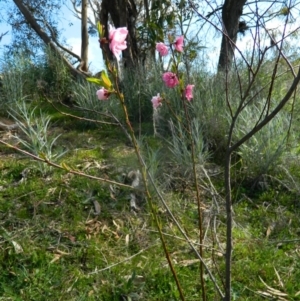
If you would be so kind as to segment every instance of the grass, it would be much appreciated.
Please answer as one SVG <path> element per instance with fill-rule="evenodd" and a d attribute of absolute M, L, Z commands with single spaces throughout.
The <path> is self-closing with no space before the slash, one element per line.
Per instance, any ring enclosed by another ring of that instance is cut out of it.
<path fill-rule="evenodd" d="M 33 162 L 10 152 L 1 161 L 0 193 L 1 235 L 0 245 L 1 251 L 0 293 L 2 300 L 178 300 L 178 294 L 158 240 L 157 234 L 151 226 L 151 219 L 146 207 L 137 214 L 131 213 L 126 195 L 116 199 L 112 199 L 107 185 L 70 175 L 62 171 L 54 170 L 44 179 L 34 167 Z M 238 202 L 234 207 L 235 214 L 233 270 L 233 295 L 236 300 L 253 300 L 260 297 L 255 292 L 268 290 L 260 278 L 271 287 L 287 294 L 291 300 L 299 300 L 294 296 L 300 291 L 299 280 L 299 226 L 296 219 L 299 214 L 299 206 L 291 206 L 296 195 L 288 194 L 279 195 L 272 189 L 259 194 L 254 199 Z M 98 130 L 82 133 L 76 130 L 67 133 L 67 137 L 72 143 L 75 149 L 68 153 L 66 160 L 82 169 L 90 163 L 89 169 L 91 173 L 116 175 L 116 167 L 132 158 L 132 151 L 128 151 L 128 147 L 114 139 L 94 139 L 100 134 Z M 198 300 L 200 292 L 197 287 L 199 267 L 184 242 L 173 237 L 179 236 L 175 227 L 164 213 L 160 213 L 164 232 L 170 235 L 166 237 L 169 250 L 188 300 Z M 185 226 L 190 237 L 196 237 L 196 204 L 184 194 L 168 198 L 173 210 Z M 101 206 L 101 215 L 93 216 L 93 204 L 88 199 L 91 191 L 96 191 L 96 198 Z M 215 254 L 214 259 L 222 273 L 223 259 L 220 254 Z M 20 183 L 20 175 L 27 166 L 32 166 L 25 180 Z M 274 221 L 278 224 L 267 239 L 265 234 L 268 227 Z M 224 240 L 224 225 L 220 224 L 218 234 L 222 245 Z M 216 297 L 213 286 L 207 281 L 208 291 L 211 298 Z M 93 148 L 83 147 L 88 137 L 93 139 Z M 93 165 L 94 161 L 108 166 L 106 171 Z M 212 251 L 208 249 L 206 255 L 208 260 Z M 216 271 L 214 264 L 210 263 L 211 270 Z M 209 233 L 206 243 L 212 242 Z"/>
<path fill-rule="evenodd" d="M 112 200 L 108 188 L 98 182 L 92 182 L 55 170 L 43 178 L 32 162 L 15 154 L 9 154 L 1 163 L 1 233 L 1 278 L 0 295 L 9 300 L 65 300 L 96 300 L 101 291 L 101 300 L 120 300 L 121 296 L 137 296 L 145 294 L 151 296 L 155 287 L 154 301 L 177 294 L 175 287 L 170 290 L 172 278 L 166 266 L 164 268 L 165 272 L 160 276 L 165 282 L 156 279 L 160 269 L 162 254 L 155 235 L 145 234 L 139 230 L 145 222 L 149 223 L 149 216 L 145 213 L 137 217 L 130 213 L 128 201 L 124 198 L 119 200 Z M 116 173 L 113 167 L 99 168 L 99 164 L 132 160 L 132 150 L 111 138 L 109 140 L 103 132 L 104 139 L 95 139 L 99 134 L 99 130 L 84 132 L 76 131 L 67 133 L 66 138 L 73 146 L 73 150 L 68 153 L 64 159 L 71 165 L 88 170 L 91 174 Z M 96 197 L 101 206 L 101 214 L 97 219 L 93 214 L 93 204 L 87 200 L 92 190 L 96 192 Z M 141 251 L 141 255 L 102 272 L 95 272 L 125 259 Z M 23 182 L 21 173 L 29 166 L 30 170 Z M 91 149 L 85 142 L 93 137 Z M 145 269 L 152 272 L 149 275 L 145 274 Z M 151 256 L 153 249 L 156 258 Z"/>

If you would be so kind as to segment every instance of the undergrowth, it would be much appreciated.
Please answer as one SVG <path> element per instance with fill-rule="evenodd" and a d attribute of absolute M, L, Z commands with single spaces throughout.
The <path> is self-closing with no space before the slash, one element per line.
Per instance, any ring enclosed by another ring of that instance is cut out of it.
<path fill-rule="evenodd" d="M 0 156 L 0 300 L 178 300 L 179 296 L 158 239 L 147 203 L 143 200 L 136 211 L 130 207 L 130 195 L 126 189 L 70 174 L 66 170 L 52 169 L 45 172 L 33 161 L 11 150 L 6 149 Z M 233 300 L 259 300 L 265 297 L 281 297 L 287 300 L 300 300 L 299 233 L 299 171 L 296 129 L 297 119 L 290 128 L 290 115 L 287 109 L 260 133 L 256 135 L 235 154 L 233 169 L 234 228 L 232 278 Z M 47 126 L 42 138 L 50 136 L 60 138 L 44 142 L 50 147 L 50 155 L 60 149 L 69 150 L 56 162 L 101 178 L 122 181 L 129 172 L 138 168 L 136 157 L 124 131 L 117 123 L 123 117 L 114 100 L 109 103 L 99 102 L 88 83 L 73 82 L 73 108 L 55 104 L 58 111 L 43 98 L 27 91 L 27 95 L 37 109 L 26 113 L 32 114 L 28 127 L 37 130 L 38 118 L 45 116 Z M 188 158 L 191 150 L 187 141 L 185 129 L 170 121 L 165 107 L 160 108 L 156 137 L 152 125 L 153 114 L 149 99 L 161 90 L 160 80 L 155 79 L 158 70 L 154 68 L 148 75 L 150 85 L 138 85 L 138 78 L 124 76 L 124 92 L 128 97 L 129 115 L 133 120 L 142 153 L 168 204 L 192 241 L 197 245 L 197 206 Z M 226 235 L 222 159 L 229 117 L 218 82 L 211 75 L 194 73 L 193 77 L 200 81 L 188 110 L 193 119 L 192 135 L 196 143 L 197 167 L 204 206 L 204 257 L 218 284 L 222 286 L 224 271 L 225 239 Z M 199 300 L 199 260 L 195 258 L 190 248 L 182 239 L 179 231 L 159 201 L 154 201 L 169 251 L 187 300 Z M 260 94 L 241 116 L 236 134 L 236 140 L 251 127 L 259 104 Z M 213 285 L 206 274 L 208 300 L 220 300 Z M 175 112 L 180 119 L 180 101 L 165 89 L 164 94 L 174 103 Z M 0 138 L 16 145 L 19 140 L 3 130 Z M 85 119 L 75 119 L 60 112 L 84 118 L 95 118 L 109 123 L 92 124 Z M 25 94 L 20 85 L 16 98 L 19 102 Z M 53 100 L 50 93 L 46 98 L 55 101 L 63 96 L 57 94 Z M 25 147 L 32 142 L 23 136 Z M 17 120 L 23 125 L 25 114 Z M 34 151 L 37 156 L 41 150 L 39 145 Z M 233 88 L 231 98 L 238 97 Z"/>

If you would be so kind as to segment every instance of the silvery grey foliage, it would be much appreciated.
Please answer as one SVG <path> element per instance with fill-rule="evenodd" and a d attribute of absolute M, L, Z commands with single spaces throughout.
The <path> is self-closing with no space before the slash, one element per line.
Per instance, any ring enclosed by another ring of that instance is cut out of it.
<path fill-rule="evenodd" d="M 56 142 L 60 135 L 53 137 L 49 136 L 49 132 L 51 117 L 41 111 L 36 112 L 36 108 L 31 109 L 26 103 L 24 97 L 22 100 L 16 103 L 16 109 L 10 111 L 10 113 L 14 120 L 15 120 L 19 130 L 14 136 L 20 144 L 24 146 L 28 151 L 37 156 L 40 156 L 51 161 L 57 160 L 60 157 L 64 155 L 67 151 L 62 151 L 54 150 Z M 39 162 L 38 164 L 40 171 L 44 174 L 49 171 L 51 167 L 43 163 Z"/>

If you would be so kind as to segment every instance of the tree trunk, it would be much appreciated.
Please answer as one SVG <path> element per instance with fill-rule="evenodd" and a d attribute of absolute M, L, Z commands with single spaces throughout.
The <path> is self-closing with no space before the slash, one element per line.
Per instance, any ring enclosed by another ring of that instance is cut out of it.
<path fill-rule="evenodd" d="M 24 17 L 26 21 L 37 34 L 43 41 L 43 42 L 51 48 L 54 52 L 56 54 L 60 57 L 71 73 L 74 77 L 86 75 L 84 72 L 81 72 L 72 66 L 72 65 L 66 58 L 59 50 L 59 49 L 44 30 L 40 26 L 26 6 L 24 5 L 22 0 L 13 0 L 15 4 L 18 8 Z"/>
<path fill-rule="evenodd" d="M 88 19 L 87 11 L 88 13 L 88 0 L 82 0 L 81 21 L 81 57 L 82 61 L 80 65 L 81 70 L 85 71 L 86 73 L 88 70 L 88 52 L 89 42 L 88 27 L 87 23 Z"/>
<path fill-rule="evenodd" d="M 225 0 L 222 10 L 223 31 L 223 35 L 221 45 L 218 67 L 218 71 L 230 70 L 234 55 L 235 45 L 237 40 L 237 36 L 239 27 L 239 20 L 241 16 L 243 11 L 243 7 L 247 0 Z"/>
<path fill-rule="evenodd" d="M 112 20 L 113 24 L 116 28 L 121 27 L 125 27 L 128 29 L 127 44 L 127 48 L 122 52 L 124 64 L 124 67 L 131 67 L 136 65 L 138 61 L 138 49 L 135 31 L 135 25 L 137 17 L 137 11 L 136 6 L 134 0 L 102 0 L 99 17 L 101 24 L 105 26 L 106 32 L 106 38 L 108 38 L 108 15 L 110 15 Z M 112 60 L 113 56 L 109 49 L 108 45 L 104 45 L 106 54 L 108 55 L 108 59 Z"/>

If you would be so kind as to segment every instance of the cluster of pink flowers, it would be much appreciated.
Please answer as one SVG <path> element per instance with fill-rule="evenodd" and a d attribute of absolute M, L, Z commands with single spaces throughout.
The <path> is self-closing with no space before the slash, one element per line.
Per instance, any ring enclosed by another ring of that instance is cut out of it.
<path fill-rule="evenodd" d="M 127 48 L 127 44 L 126 40 L 128 33 L 127 27 L 114 28 L 110 25 L 109 32 L 109 47 L 115 57 L 119 62 L 120 58 L 121 52 Z M 168 88 L 174 88 L 179 84 L 179 80 L 177 74 L 170 72 L 165 72 L 162 77 L 165 84 Z M 171 44 L 177 52 L 183 52 L 184 42 L 184 36 L 180 36 L 175 39 L 175 42 Z M 107 100 L 112 92 L 102 87 L 96 92 L 96 94 L 99 100 Z M 156 49 L 161 56 L 168 56 L 168 46 L 161 42 L 156 44 Z M 193 97 L 193 91 L 194 85 L 188 84 L 184 91 L 184 97 L 189 101 L 191 101 Z M 154 108 L 155 109 L 162 105 L 162 99 L 158 93 L 156 97 L 155 95 L 151 100 Z"/>
<path fill-rule="evenodd" d="M 165 72 L 162 77 L 163 80 L 165 84 L 168 88 L 173 88 L 179 84 L 179 80 L 177 75 L 175 73 L 169 72 Z M 175 39 L 175 42 L 171 44 L 171 46 L 173 45 L 176 51 L 179 52 L 183 52 L 184 42 L 184 36 L 180 36 Z M 168 54 L 168 46 L 161 42 L 160 42 L 156 44 L 156 50 L 159 52 L 160 56 L 167 56 Z M 193 91 L 194 85 L 188 84 L 185 89 L 184 92 L 184 97 L 190 102 L 193 98 Z M 153 97 L 151 101 L 152 101 L 153 107 L 155 109 L 162 105 L 162 99 L 159 94 L 158 95 Z"/>

